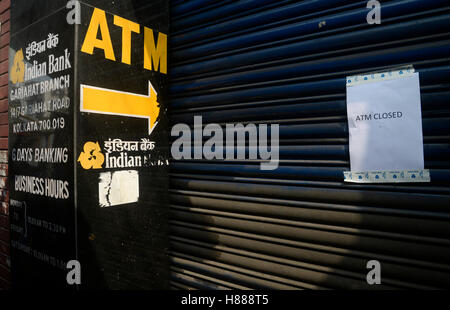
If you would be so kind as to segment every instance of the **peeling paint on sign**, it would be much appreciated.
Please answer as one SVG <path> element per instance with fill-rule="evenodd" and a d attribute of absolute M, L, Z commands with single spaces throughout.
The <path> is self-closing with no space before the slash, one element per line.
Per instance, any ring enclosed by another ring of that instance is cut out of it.
<path fill-rule="evenodd" d="M 139 175 L 137 170 L 125 170 L 123 171 L 109 172 L 101 173 L 99 180 L 99 203 L 100 207 L 108 207 L 138 202 L 139 196 Z"/>

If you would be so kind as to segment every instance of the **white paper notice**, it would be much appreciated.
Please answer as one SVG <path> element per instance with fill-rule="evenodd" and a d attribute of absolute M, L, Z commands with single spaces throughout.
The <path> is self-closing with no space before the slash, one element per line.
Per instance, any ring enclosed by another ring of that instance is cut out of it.
<path fill-rule="evenodd" d="M 423 140 L 419 74 L 411 70 L 403 71 L 399 70 L 393 74 L 388 72 L 381 74 L 347 78 L 347 109 L 349 129 L 350 164 L 352 172 L 374 171 L 411 170 L 424 170 Z"/>
<path fill-rule="evenodd" d="M 108 207 L 132 203 L 137 202 L 139 198 L 139 175 L 137 170 L 127 170 L 126 171 L 106 172 L 100 174 L 99 185 L 99 203 L 100 207 Z"/>

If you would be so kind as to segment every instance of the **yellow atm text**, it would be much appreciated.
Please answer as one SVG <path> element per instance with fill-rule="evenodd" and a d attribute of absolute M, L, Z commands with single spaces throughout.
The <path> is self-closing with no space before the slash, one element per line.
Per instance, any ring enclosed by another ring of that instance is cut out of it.
<path fill-rule="evenodd" d="M 143 48 L 143 65 L 145 69 L 153 71 L 159 71 L 160 73 L 167 74 L 167 35 L 159 31 L 156 43 L 154 32 L 151 28 L 143 27 L 145 31 L 141 31 L 141 25 L 121 17 L 114 15 L 114 26 L 122 28 L 122 49 L 121 62 L 129 65 L 132 63 L 131 54 L 132 48 Z M 93 54 L 95 48 L 103 50 L 105 58 L 116 62 L 113 44 L 111 38 L 105 11 L 95 8 L 92 15 L 89 26 L 82 45 L 81 51 L 88 54 Z M 143 32 L 144 38 L 144 47 L 137 47 L 133 46 L 132 37 L 132 33 L 141 35 Z"/>

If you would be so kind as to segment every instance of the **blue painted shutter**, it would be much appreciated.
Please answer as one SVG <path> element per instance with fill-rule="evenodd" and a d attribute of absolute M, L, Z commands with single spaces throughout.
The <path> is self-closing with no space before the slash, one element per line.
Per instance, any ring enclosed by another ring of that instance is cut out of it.
<path fill-rule="evenodd" d="M 188 1 L 172 1 L 170 51 L 171 98 L 170 113 L 172 124 L 183 123 L 192 124 L 194 115 L 202 115 L 204 123 L 280 123 L 280 167 L 273 171 L 260 171 L 258 161 L 241 162 L 194 160 L 173 161 L 171 165 L 171 246 L 172 286 L 180 289 L 231 288 L 315 289 L 322 288 L 450 288 L 450 42 L 450 2 L 446 1 L 414 0 L 382 1 L 382 25 L 367 25 L 367 1 L 312 0 L 298 1 L 275 0 L 223 1 L 192 0 Z M 345 76 L 410 64 L 420 73 L 422 99 L 425 166 L 432 171 L 430 184 L 363 185 L 344 183 L 342 172 L 349 169 Z M 376 259 L 382 264 L 382 286 L 368 286 L 366 262 Z"/>

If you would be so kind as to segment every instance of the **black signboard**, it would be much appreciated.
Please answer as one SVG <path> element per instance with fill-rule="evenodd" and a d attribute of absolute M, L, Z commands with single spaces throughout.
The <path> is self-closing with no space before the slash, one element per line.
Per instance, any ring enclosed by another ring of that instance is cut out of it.
<path fill-rule="evenodd" d="M 167 109 L 167 59 L 168 1 L 155 1 L 159 5 L 150 7 L 147 2 L 126 0 L 115 6 L 113 1 L 66 2 L 58 0 L 62 7 L 38 5 L 42 0 L 15 1 L 12 7 L 12 34 L 10 46 L 13 54 L 10 58 L 9 169 L 11 236 L 11 262 L 13 286 L 100 288 L 166 288 L 168 284 L 167 235 L 168 138 L 166 113 Z M 36 18 L 23 23 L 24 16 L 33 15 L 37 9 Z M 76 277 L 79 263 L 81 278 Z"/>

